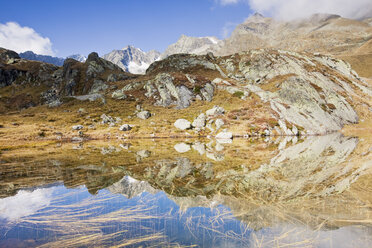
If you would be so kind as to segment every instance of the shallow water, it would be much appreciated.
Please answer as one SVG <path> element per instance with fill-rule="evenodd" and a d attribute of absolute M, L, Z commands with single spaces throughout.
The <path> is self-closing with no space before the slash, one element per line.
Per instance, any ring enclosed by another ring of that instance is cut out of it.
<path fill-rule="evenodd" d="M 134 140 L 123 142 L 91 142 L 79 144 L 53 144 L 2 150 L 0 169 L 0 247 L 112 247 L 270 247 L 369 247 L 372 242 L 372 186 L 371 182 L 372 152 L 370 140 L 343 136 L 337 133 L 328 136 L 299 138 L 283 138 L 260 140 L 235 139 L 232 143 L 228 141 L 219 142 L 207 140 Z"/>

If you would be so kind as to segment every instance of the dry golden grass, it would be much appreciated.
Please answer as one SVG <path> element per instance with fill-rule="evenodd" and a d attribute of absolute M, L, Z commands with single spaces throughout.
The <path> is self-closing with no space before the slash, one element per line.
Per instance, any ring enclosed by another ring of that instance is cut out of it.
<path fill-rule="evenodd" d="M 372 78 L 372 69 L 371 71 L 372 65 L 372 53 L 368 53 L 370 54 L 359 54 L 353 55 L 355 54 L 349 55 L 345 55 L 339 56 L 339 58 L 344 60 L 351 64 L 352 67 L 360 76 L 368 78 Z"/>
<path fill-rule="evenodd" d="M 74 136 L 78 136 L 77 131 L 72 130 L 73 125 L 81 124 L 85 127 L 83 131 L 86 138 L 95 139 L 115 139 L 138 138 L 190 136 L 201 136 L 208 135 L 209 131 L 195 133 L 192 131 L 182 131 L 175 128 L 173 124 L 178 118 L 185 118 L 192 122 L 199 114 L 217 105 L 224 107 L 227 113 L 237 113 L 223 117 L 230 130 L 242 135 L 247 134 L 251 132 L 251 123 L 256 125 L 256 131 L 261 131 L 269 125 L 271 126 L 276 125 L 270 117 L 272 113 L 268 105 L 259 103 L 259 99 L 253 94 L 246 101 L 232 96 L 228 93 L 220 90 L 211 102 L 196 100 L 186 109 L 175 109 L 174 106 L 167 108 L 156 106 L 145 100 L 133 101 L 107 99 L 107 103 L 103 105 L 100 101 L 92 102 L 81 102 L 77 100 L 73 100 L 66 103 L 59 107 L 50 109 L 46 106 L 40 106 L 6 114 L 0 116 L 0 124 L 4 127 L 0 129 L 0 145 L 6 147 L 20 143 L 38 140 L 40 141 L 44 140 L 69 139 Z M 123 123 L 134 125 L 134 128 L 128 132 L 123 132 L 119 131 L 120 123 L 113 127 L 109 127 L 108 124 L 102 125 L 100 117 L 103 114 L 109 115 L 113 117 L 120 117 Z M 142 120 L 136 117 L 135 112 L 138 103 L 155 115 L 146 120 Z M 84 108 L 85 112 L 83 114 L 78 112 L 79 108 Z M 88 125 L 94 125 L 94 128 L 88 129 Z"/>

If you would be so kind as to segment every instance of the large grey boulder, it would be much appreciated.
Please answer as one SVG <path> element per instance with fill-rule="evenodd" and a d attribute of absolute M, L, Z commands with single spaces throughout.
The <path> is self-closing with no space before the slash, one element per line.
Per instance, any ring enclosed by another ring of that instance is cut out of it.
<path fill-rule="evenodd" d="M 184 119 L 178 119 L 174 124 L 175 127 L 179 129 L 184 130 L 192 128 L 192 126 L 190 122 L 188 120 Z"/>

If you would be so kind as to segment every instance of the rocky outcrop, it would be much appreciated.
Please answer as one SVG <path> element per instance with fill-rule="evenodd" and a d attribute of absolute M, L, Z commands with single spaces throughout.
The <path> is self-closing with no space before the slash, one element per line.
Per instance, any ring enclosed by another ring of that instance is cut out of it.
<path fill-rule="evenodd" d="M 159 90 L 160 98 L 157 103 L 162 106 L 177 105 L 182 108 L 189 106 L 183 102 L 190 102 L 195 94 L 185 87 L 186 83 L 176 87 L 173 79 L 169 74 L 159 73 L 164 70 L 181 72 L 193 83 L 192 77 L 201 73 L 196 67 L 206 72 L 210 70 L 220 74 L 225 74 L 225 79 L 215 79 L 210 83 L 206 83 L 204 88 L 200 90 L 200 97 L 209 101 L 201 92 L 208 92 L 208 88 L 224 90 L 243 99 L 251 99 L 253 94 L 259 97 L 260 101 L 271 109 L 271 116 L 277 120 L 277 134 L 281 135 L 316 134 L 324 134 L 341 129 L 344 125 L 358 122 L 358 116 L 353 105 L 355 97 L 360 101 L 364 102 L 362 94 L 368 98 L 372 97 L 372 92 L 367 83 L 361 80 L 358 76 L 346 62 L 326 56 L 273 50 L 253 50 L 225 57 L 215 57 L 211 59 L 206 56 L 184 55 L 173 55 L 162 61 L 156 62 L 147 70 L 149 75 L 159 72 L 155 78 L 156 84 L 162 86 L 157 88 L 146 85 L 147 96 Z M 224 112 L 216 107 L 207 111 L 207 115 L 215 115 Z M 186 93 L 182 99 L 179 92 L 183 88 Z"/>
<path fill-rule="evenodd" d="M 26 87 L 33 87 L 32 92 L 38 92 L 32 96 L 33 100 L 32 104 L 23 104 L 19 106 L 34 106 L 41 103 L 47 104 L 51 107 L 55 107 L 61 105 L 63 101 L 62 98 L 68 96 L 79 96 L 92 95 L 103 93 L 108 89 L 107 82 L 109 78 L 111 82 L 119 80 L 128 79 L 130 76 L 124 72 L 117 66 L 101 58 L 95 53 L 91 53 L 85 64 L 70 58 L 65 60 L 62 67 L 58 67 L 50 64 L 37 61 L 31 61 L 20 58 L 16 52 L 0 48 L 0 88 L 14 84 Z M 25 97 L 18 97 L 16 93 L 13 98 L 17 99 Z M 14 108 L 15 106 L 9 105 L 9 108 Z"/>

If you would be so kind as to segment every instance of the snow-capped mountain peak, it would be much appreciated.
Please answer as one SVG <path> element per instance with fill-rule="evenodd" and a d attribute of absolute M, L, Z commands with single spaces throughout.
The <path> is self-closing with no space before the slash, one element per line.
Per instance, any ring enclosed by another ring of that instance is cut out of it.
<path fill-rule="evenodd" d="M 65 57 L 67 58 L 71 58 L 76 60 L 80 62 L 85 62 L 87 58 L 84 56 L 80 54 L 75 54 Z"/>
<path fill-rule="evenodd" d="M 144 52 L 144 51 L 140 49 L 130 45 L 129 45 L 120 50 L 115 50 L 103 56 L 103 58 L 117 65 L 122 68 L 122 69 L 131 73 L 138 74 L 144 74 L 149 65 L 155 61 L 160 57 L 160 53 L 154 50 L 148 52 Z"/>

